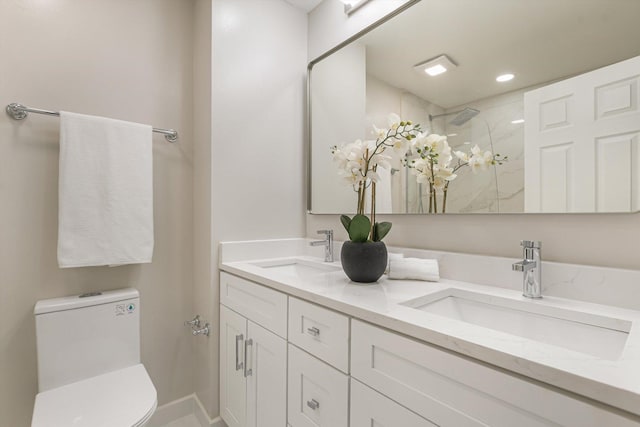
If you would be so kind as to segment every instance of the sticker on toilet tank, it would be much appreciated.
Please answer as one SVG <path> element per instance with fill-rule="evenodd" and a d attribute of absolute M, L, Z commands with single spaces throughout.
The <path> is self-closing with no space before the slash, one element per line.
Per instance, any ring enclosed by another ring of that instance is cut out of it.
<path fill-rule="evenodd" d="M 134 312 L 136 308 L 135 304 L 131 303 L 127 303 L 129 304 L 119 304 L 115 306 L 115 315 L 118 316 L 135 313 Z"/>

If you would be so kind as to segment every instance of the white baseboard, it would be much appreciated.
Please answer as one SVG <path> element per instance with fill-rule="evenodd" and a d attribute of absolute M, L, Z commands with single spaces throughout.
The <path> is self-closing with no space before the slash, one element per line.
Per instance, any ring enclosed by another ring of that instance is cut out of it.
<path fill-rule="evenodd" d="M 195 415 L 202 427 L 227 427 L 226 423 L 222 420 L 220 416 L 214 418 L 210 418 L 202 403 L 199 399 L 195 393 L 192 396 L 194 403 L 195 407 L 194 409 Z"/>
<path fill-rule="evenodd" d="M 208 415 L 202 404 L 196 395 L 192 394 L 168 403 L 158 407 L 148 424 L 144 427 L 162 427 L 178 419 L 192 415 L 197 419 L 201 427 L 226 427 L 224 421 L 219 417 L 211 419 Z"/>

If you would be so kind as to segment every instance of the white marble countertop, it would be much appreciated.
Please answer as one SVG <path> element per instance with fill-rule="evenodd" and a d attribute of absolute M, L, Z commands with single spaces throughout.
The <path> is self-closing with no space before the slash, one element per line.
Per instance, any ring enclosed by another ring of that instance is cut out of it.
<path fill-rule="evenodd" d="M 519 290 L 483 285 L 443 278 L 437 283 L 420 281 L 390 280 L 384 275 L 376 284 L 363 285 L 350 282 L 341 269 L 301 277 L 254 265 L 258 262 L 292 258 L 318 262 L 322 259 L 305 255 L 307 242 L 301 239 L 276 241 L 262 250 L 259 242 L 221 243 L 220 269 L 227 272 L 391 330 L 522 375 L 630 412 L 640 416 L 640 311 L 545 295 L 541 301 L 524 298 Z M 555 307 L 589 315 L 611 317 L 631 325 L 625 347 L 621 355 L 610 360 L 529 339 L 414 309 L 400 303 L 451 288 L 465 290 L 489 296 L 549 307 Z M 490 265 L 492 257 L 483 257 Z M 635 278 L 635 272 L 623 271 L 630 274 Z"/>

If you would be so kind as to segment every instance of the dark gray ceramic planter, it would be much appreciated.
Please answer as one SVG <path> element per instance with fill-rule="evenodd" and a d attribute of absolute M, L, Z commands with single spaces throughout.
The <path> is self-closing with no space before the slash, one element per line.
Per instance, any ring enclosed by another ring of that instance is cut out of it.
<path fill-rule="evenodd" d="M 387 261 L 387 250 L 384 242 L 357 242 L 347 241 L 343 243 L 341 251 L 341 263 L 346 274 L 353 282 L 368 283 L 376 282 L 382 275 L 386 269 Z"/>

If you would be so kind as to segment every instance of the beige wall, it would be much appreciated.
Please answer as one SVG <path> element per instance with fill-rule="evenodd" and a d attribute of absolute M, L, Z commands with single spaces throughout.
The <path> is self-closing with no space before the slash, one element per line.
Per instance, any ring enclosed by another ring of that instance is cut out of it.
<path fill-rule="evenodd" d="M 212 35 L 211 31 L 212 9 L 212 0 L 195 0 L 194 41 L 194 205 L 194 312 L 200 314 L 204 320 L 209 321 L 212 327 L 209 339 L 198 339 L 194 341 L 194 360 L 192 364 L 195 392 L 211 416 L 217 413 L 218 392 L 216 387 L 218 375 L 217 353 L 218 317 L 212 302 L 218 298 L 212 287 L 213 268 L 217 265 L 212 257 L 211 215 L 211 77 Z"/>
<path fill-rule="evenodd" d="M 154 137 L 154 187 L 155 249 L 152 265 L 58 269 L 56 260 L 57 218 L 58 118 L 33 115 L 23 122 L 12 121 L 4 114 L 0 114 L 0 426 L 28 427 L 37 388 L 35 333 L 32 309 L 38 299 L 97 290 L 134 286 L 140 290 L 142 298 L 142 359 L 156 386 L 160 404 L 192 393 L 193 339 L 181 325 L 192 313 L 193 250 L 192 70 L 192 40 L 193 2 L 182 0 L 106 0 L 80 1 L 0 0 L 0 106 L 14 101 L 41 108 L 60 109 L 147 123 L 160 127 L 173 127 L 181 131 L 180 145 L 167 144 L 161 136 Z"/>
<path fill-rule="evenodd" d="M 445 216 L 393 215 L 383 216 L 381 220 L 393 221 L 393 228 L 385 242 L 390 245 L 512 257 L 521 256 L 520 239 L 543 240 L 543 257 L 547 260 L 562 262 L 635 269 L 640 269 L 640 258 L 637 247 L 640 240 L 640 214 L 604 214 L 526 215 L 522 214 L 502 215 L 455 215 Z M 309 61 L 346 39 L 388 12 L 393 2 L 370 2 L 351 16 L 359 18 L 353 21 L 340 15 L 341 11 L 338 0 L 324 0 L 309 16 Z M 307 235 L 314 238 L 316 229 L 333 228 L 336 232 L 336 239 L 345 240 L 347 236 L 336 215 L 317 215 L 307 214 Z M 402 2 L 396 1 L 396 7 Z"/>
<path fill-rule="evenodd" d="M 212 187 L 212 232 L 214 271 L 212 279 L 211 308 L 217 326 L 219 308 L 218 245 L 219 241 L 296 237 L 304 236 L 304 129 L 307 19 L 305 13 L 282 0 L 213 0 L 212 15 L 212 140 L 211 155 Z M 218 331 L 212 339 L 209 358 L 211 383 L 209 391 L 198 388 L 198 393 L 211 415 L 218 415 Z"/>
<path fill-rule="evenodd" d="M 543 259 L 549 261 L 640 270 L 640 258 L 637 247 L 640 240 L 640 214 L 603 214 L 559 215 L 487 214 L 465 215 L 452 214 L 443 216 L 413 215 L 382 215 L 378 220 L 391 221 L 394 227 L 385 239 L 387 245 L 509 257 L 519 257 L 523 254 L 519 243 L 521 239 L 541 240 L 543 244 Z M 317 215 L 307 214 L 307 235 L 314 238 L 316 229 L 334 228 L 337 240 L 346 240 L 347 236 L 337 215 Z"/>

